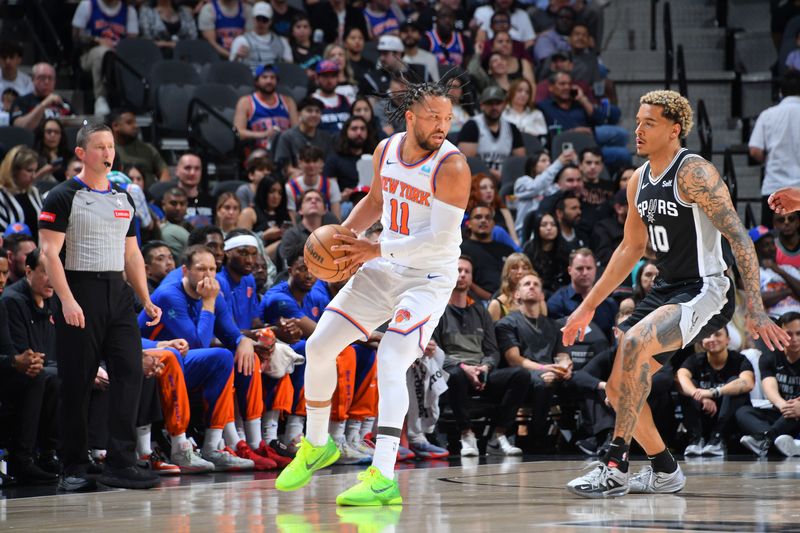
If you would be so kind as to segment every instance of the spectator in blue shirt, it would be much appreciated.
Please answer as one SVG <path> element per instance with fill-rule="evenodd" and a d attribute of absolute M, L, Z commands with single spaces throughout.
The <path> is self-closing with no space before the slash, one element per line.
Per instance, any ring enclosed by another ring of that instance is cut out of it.
<path fill-rule="evenodd" d="M 609 165 L 631 164 L 631 155 L 626 146 L 629 134 L 624 128 L 612 124 L 619 120 L 619 109 L 610 105 L 607 110 L 599 105 L 594 105 L 580 87 L 573 83 L 571 73 L 560 71 L 551 74 L 548 78 L 550 97 L 539 104 L 539 108 L 544 115 L 550 134 L 554 136 L 563 131 L 575 131 L 593 134 L 597 143 L 601 146 L 605 162 Z"/>
<path fill-rule="evenodd" d="M 587 248 L 578 248 L 570 254 L 568 273 L 571 279 L 570 284 L 559 289 L 547 300 L 548 316 L 554 320 L 569 316 L 580 304 L 595 284 L 597 272 L 596 260 L 592 251 Z M 597 307 L 593 320 L 605 335 L 607 339 L 612 339 L 612 328 L 614 324 L 614 318 L 618 310 L 618 304 L 609 298 L 603 302 Z"/>
<path fill-rule="evenodd" d="M 238 328 L 244 332 L 261 325 L 258 319 L 259 311 L 259 301 L 256 289 L 255 279 L 252 273 L 255 267 L 258 251 L 258 243 L 255 237 L 247 230 L 235 229 L 228 234 L 224 246 L 226 259 L 223 268 L 217 273 L 216 278 L 220 287 L 220 292 L 223 296 Z"/>
<path fill-rule="evenodd" d="M 240 441 L 234 421 L 228 421 L 223 430 L 223 435 L 228 446 L 235 446 L 237 451 L 227 448 L 220 453 L 212 449 L 214 442 L 203 448 L 203 458 L 214 463 L 218 469 L 231 469 L 253 467 L 254 462 L 257 469 L 263 463 L 251 448 L 260 448 L 260 421 L 263 408 L 260 366 L 251 340 L 242 334 L 236 325 L 216 279 L 216 262 L 212 253 L 203 245 L 193 245 L 186 250 L 182 269 L 183 277 L 179 283 L 163 284 L 154 292 L 152 299 L 162 303 L 165 319 L 155 328 L 146 326 L 147 319 L 145 315 L 139 315 L 139 325 L 143 336 L 154 340 L 185 339 L 191 349 L 209 348 L 215 336 L 223 346 L 234 353 L 234 386 L 245 421 L 244 426 L 247 442 Z M 237 456 L 245 461 L 237 461 Z"/>

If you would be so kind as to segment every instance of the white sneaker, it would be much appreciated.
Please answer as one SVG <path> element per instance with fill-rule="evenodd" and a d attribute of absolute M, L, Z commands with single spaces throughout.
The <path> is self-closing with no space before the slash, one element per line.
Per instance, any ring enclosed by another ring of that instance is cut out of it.
<path fill-rule="evenodd" d="M 185 441 L 180 444 L 180 449 L 172 452 L 170 459 L 171 463 L 177 465 L 180 469 L 180 474 L 197 474 L 211 472 L 215 470 L 215 465 L 212 463 L 203 459 L 197 451 L 195 451 L 190 441 Z"/>
<path fill-rule="evenodd" d="M 474 434 L 470 432 L 466 436 L 462 436 L 461 441 L 461 457 L 477 457 L 480 455 L 477 443 L 477 440 Z"/>
<path fill-rule="evenodd" d="M 110 113 L 110 107 L 106 98 L 102 96 L 98 96 L 95 101 L 94 106 L 94 115 L 98 117 L 104 117 Z"/>
<path fill-rule="evenodd" d="M 685 487 L 686 479 L 679 465 L 674 473 L 657 472 L 653 470 L 652 466 L 648 465 L 631 477 L 629 482 L 630 490 L 629 492 L 633 494 L 656 494 L 674 493 L 678 492 Z"/>
<path fill-rule="evenodd" d="M 508 456 L 518 456 L 522 455 L 522 450 L 519 448 L 512 445 L 504 434 L 501 435 L 495 434 L 493 438 L 487 443 L 487 452 L 489 455 Z"/>
<path fill-rule="evenodd" d="M 686 448 L 684 452 L 684 456 L 699 456 L 703 455 L 703 451 L 705 446 L 705 443 L 703 439 L 698 439 L 689 444 Z"/>
<path fill-rule="evenodd" d="M 583 468 L 589 472 L 568 482 L 566 486 L 569 489 L 579 486 L 594 483 L 599 478 L 602 471 L 601 467 L 603 467 L 604 463 L 600 461 L 592 461 Z"/>
<path fill-rule="evenodd" d="M 223 471 L 244 471 L 253 470 L 255 465 L 253 461 L 248 459 L 244 459 L 237 456 L 227 447 L 222 450 L 217 450 L 209 453 L 203 452 L 201 457 L 214 465 L 214 471 L 218 472 Z"/>
<path fill-rule="evenodd" d="M 777 437 L 774 442 L 774 446 L 784 455 L 787 457 L 800 456 L 800 447 L 794 439 L 789 435 L 784 434 Z"/>
<path fill-rule="evenodd" d="M 344 439 L 335 442 L 340 452 L 340 456 L 336 463 L 341 464 L 362 464 L 371 462 L 373 456 L 362 452 L 357 448 L 353 446 Z"/>

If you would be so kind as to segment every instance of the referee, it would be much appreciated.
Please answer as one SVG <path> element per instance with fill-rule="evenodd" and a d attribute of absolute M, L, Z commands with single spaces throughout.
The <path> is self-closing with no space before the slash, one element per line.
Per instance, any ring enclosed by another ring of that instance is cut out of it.
<path fill-rule="evenodd" d="M 135 424 L 143 375 L 141 338 L 137 324 L 132 286 L 154 324 L 160 320 L 161 310 L 151 302 L 146 283 L 144 263 L 137 244 L 134 227 L 134 202 L 128 194 L 109 182 L 106 176 L 115 157 L 114 139 L 111 130 L 103 124 L 86 124 L 77 134 L 75 153 L 83 163 L 83 171 L 50 191 L 39 218 L 41 254 L 48 276 L 61 302 L 63 315 L 57 317 L 58 371 L 61 382 L 62 459 L 65 469 L 58 488 L 68 492 L 94 490 L 95 480 L 87 478 L 88 456 L 88 405 L 93 382 L 101 359 L 105 360 L 110 380 L 109 442 L 105 470 L 98 480 L 105 485 L 127 488 L 149 488 L 159 484 L 157 475 L 137 467 L 135 453 L 136 435 Z"/>

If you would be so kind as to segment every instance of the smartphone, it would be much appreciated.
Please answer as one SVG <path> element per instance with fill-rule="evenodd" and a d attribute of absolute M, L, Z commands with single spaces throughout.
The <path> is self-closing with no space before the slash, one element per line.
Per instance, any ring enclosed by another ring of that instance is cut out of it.
<path fill-rule="evenodd" d="M 64 158 L 60 157 L 55 159 L 50 163 L 54 169 L 59 169 L 63 167 L 64 163 Z"/>
<path fill-rule="evenodd" d="M 290 221 L 284 221 L 281 226 L 281 227 L 283 230 L 287 230 L 293 227 L 295 225 Z"/>
<path fill-rule="evenodd" d="M 575 150 L 572 142 L 563 142 L 562 144 L 561 151 L 564 152 Z"/>

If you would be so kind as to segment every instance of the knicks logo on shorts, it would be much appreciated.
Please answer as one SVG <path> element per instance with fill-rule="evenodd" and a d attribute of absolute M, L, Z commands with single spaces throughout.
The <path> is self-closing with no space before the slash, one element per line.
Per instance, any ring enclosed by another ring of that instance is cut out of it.
<path fill-rule="evenodd" d="M 399 309 L 396 314 L 394 319 L 395 323 L 400 323 L 411 320 L 411 312 L 406 309 Z"/>

